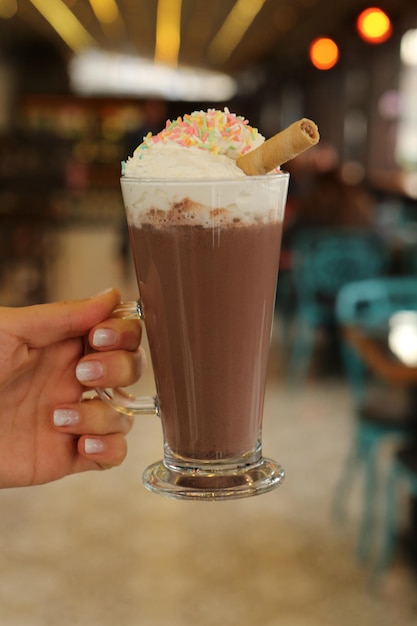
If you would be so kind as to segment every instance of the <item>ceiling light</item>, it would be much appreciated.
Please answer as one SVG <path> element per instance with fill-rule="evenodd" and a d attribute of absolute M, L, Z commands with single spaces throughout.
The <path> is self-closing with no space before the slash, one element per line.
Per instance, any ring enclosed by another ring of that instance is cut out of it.
<path fill-rule="evenodd" d="M 69 64 L 69 73 L 72 89 L 77 93 L 83 95 L 110 95 L 144 97 L 158 97 L 170 100 L 223 102 L 230 100 L 236 94 L 236 82 L 229 76 L 222 73 L 205 70 L 154 64 L 147 60 L 132 56 L 95 51 L 87 51 L 72 58 Z"/>
<path fill-rule="evenodd" d="M 17 10 L 17 0 L 0 0 L 0 18 L 10 19 L 11 18 L 16 14 Z"/>
<path fill-rule="evenodd" d="M 224 62 L 229 58 L 240 42 L 257 15 L 262 8 L 266 0 L 238 0 L 234 6 L 216 35 L 211 42 L 208 48 L 208 56 L 215 62 L 219 64 Z"/>
<path fill-rule="evenodd" d="M 50 24 L 52 27 L 72 50 L 76 52 L 89 47 L 94 47 L 96 43 L 89 33 L 62 0 L 29 0 Z"/>
<path fill-rule="evenodd" d="M 377 44 L 385 42 L 391 35 L 392 31 L 392 26 L 389 17 L 380 8 L 371 7 L 361 12 L 357 19 L 357 30 L 362 39 L 369 43 Z"/>
<path fill-rule="evenodd" d="M 337 63 L 339 56 L 339 50 L 337 44 L 332 39 L 325 37 L 319 37 L 312 42 L 309 49 L 309 56 L 310 60 L 315 67 L 320 70 L 329 70 Z"/>
<path fill-rule="evenodd" d="M 110 24 L 116 21 L 119 15 L 119 11 L 115 0 L 89 0 L 91 6 L 96 17 L 101 23 L 106 24 Z"/>
<path fill-rule="evenodd" d="M 177 65 L 180 45 L 180 28 L 182 0 L 159 0 L 157 10 L 156 40 L 155 55 L 155 61 L 161 63 L 166 63 L 172 65 Z"/>

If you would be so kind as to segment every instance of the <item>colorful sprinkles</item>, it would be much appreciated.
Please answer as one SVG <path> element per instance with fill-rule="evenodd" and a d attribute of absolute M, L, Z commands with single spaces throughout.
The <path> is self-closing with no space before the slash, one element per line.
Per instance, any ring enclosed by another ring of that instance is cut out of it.
<path fill-rule="evenodd" d="M 220 154 L 235 159 L 258 146 L 264 141 L 264 137 L 260 134 L 256 128 L 251 127 L 245 118 L 235 115 L 226 108 L 222 111 L 213 109 L 206 111 L 196 111 L 172 121 L 168 120 L 164 129 L 156 135 L 149 133 L 135 151 L 134 156 L 141 158 L 144 151 L 156 144 L 173 142 L 183 147 L 194 147 L 206 150 L 216 155 Z"/>

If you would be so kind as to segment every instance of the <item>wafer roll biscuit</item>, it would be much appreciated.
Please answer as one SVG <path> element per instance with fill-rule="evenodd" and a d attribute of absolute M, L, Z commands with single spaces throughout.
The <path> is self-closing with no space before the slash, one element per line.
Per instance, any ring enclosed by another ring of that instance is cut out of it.
<path fill-rule="evenodd" d="M 248 175 L 261 175 L 266 174 L 295 157 L 319 142 L 319 133 L 316 124 L 312 121 L 306 118 L 300 120 L 295 122 L 279 133 L 267 140 L 259 147 L 237 159 L 236 164 Z"/>

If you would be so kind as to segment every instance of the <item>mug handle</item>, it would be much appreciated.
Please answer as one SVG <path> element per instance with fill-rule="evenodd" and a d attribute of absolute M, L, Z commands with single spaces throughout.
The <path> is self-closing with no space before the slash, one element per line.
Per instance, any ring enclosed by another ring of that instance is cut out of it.
<path fill-rule="evenodd" d="M 159 408 L 157 396 L 149 396 L 137 397 L 129 393 L 124 388 L 101 388 L 97 387 L 96 392 L 103 401 L 110 405 L 120 413 L 132 416 L 143 415 L 152 415 L 159 416 Z M 121 303 L 113 312 L 112 316 L 125 319 L 143 320 L 143 314 L 140 300 Z"/>

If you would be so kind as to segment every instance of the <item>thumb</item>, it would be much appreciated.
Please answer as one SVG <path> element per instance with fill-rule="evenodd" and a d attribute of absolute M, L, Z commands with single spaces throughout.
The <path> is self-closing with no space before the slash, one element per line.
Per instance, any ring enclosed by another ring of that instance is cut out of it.
<path fill-rule="evenodd" d="M 120 302 L 120 295 L 117 289 L 111 289 L 89 299 L 56 302 L 48 304 L 37 305 L 13 309 L 10 324 L 16 334 L 32 348 L 41 348 L 68 338 L 83 336 L 96 324 L 108 318 L 114 309 Z"/>

